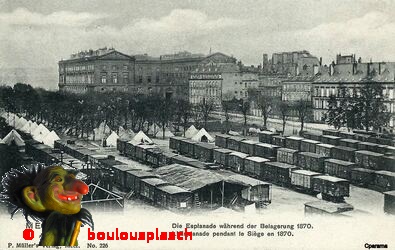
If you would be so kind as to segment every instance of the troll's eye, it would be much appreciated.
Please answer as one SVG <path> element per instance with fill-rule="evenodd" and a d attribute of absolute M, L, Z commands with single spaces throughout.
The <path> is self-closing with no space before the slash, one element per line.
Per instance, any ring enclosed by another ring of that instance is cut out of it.
<path fill-rule="evenodd" d="M 55 177 L 54 181 L 57 182 L 62 182 L 63 180 L 60 176 L 56 176 L 58 177 Z"/>

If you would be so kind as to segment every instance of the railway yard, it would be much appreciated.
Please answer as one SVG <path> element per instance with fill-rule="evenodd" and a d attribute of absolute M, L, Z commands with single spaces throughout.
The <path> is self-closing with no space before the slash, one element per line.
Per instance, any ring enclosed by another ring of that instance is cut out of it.
<path fill-rule="evenodd" d="M 354 134 L 324 129 L 323 134 L 313 133 L 306 133 L 301 136 L 291 136 L 285 137 L 269 131 L 262 131 L 258 134 L 243 137 L 220 134 L 215 134 L 215 142 L 207 142 L 207 138 L 197 141 L 182 137 L 171 137 L 165 140 L 157 139 L 148 142 L 142 137 L 138 141 L 117 139 L 117 147 L 103 147 L 93 141 L 83 141 L 70 137 L 55 141 L 54 148 L 42 144 L 20 131 L 25 139 L 25 152 L 35 163 L 60 164 L 68 168 L 78 169 L 86 175 L 87 181 L 107 190 L 110 195 L 102 194 L 95 198 L 99 200 L 108 199 L 110 204 L 103 206 L 111 209 L 118 206 L 125 207 L 129 204 L 139 204 L 153 209 L 159 208 L 182 213 L 195 213 L 214 210 L 224 207 L 240 212 L 269 214 L 288 213 L 320 213 L 346 216 L 365 215 L 381 215 L 385 213 L 393 213 L 393 195 L 390 191 L 395 190 L 395 148 L 390 140 L 384 141 L 362 134 Z M 92 202 L 93 198 L 87 204 L 99 206 L 99 202 Z"/>

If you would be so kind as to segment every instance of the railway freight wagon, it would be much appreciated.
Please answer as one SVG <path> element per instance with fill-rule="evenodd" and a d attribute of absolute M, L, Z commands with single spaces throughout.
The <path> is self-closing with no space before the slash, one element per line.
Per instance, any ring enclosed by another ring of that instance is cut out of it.
<path fill-rule="evenodd" d="M 158 206 L 163 207 L 172 211 L 187 211 L 191 209 L 193 205 L 193 194 L 189 191 L 177 186 L 171 185 L 165 185 L 163 186 L 157 186 L 155 192 L 154 196 L 155 204 Z"/>
<path fill-rule="evenodd" d="M 385 170 L 392 172 L 395 172 L 395 156 L 391 156 L 393 155 L 389 156 L 383 156 L 382 159 L 384 171 Z"/>
<path fill-rule="evenodd" d="M 213 153 L 214 163 L 218 164 L 224 167 L 226 167 L 229 165 L 228 160 L 230 152 L 231 153 L 235 151 L 229 149 L 223 148 L 215 148 L 217 149 L 213 149 Z"/>
<path fill-rule="evenodd" d="M 262 131 L 258 133 L 259 138 L 259 142 L 265 143 L 272 144 L 272 140 L 273 136 L 277 136 L 280 134 L 275 132 L 264 130 L 266 131 Z"/>
<path fill-rule="evenodd" d="M 118 151 L 119 151 L 121 155 L 126 155 L 126 144 L 128 141 L 128 140 L 117 138 L 117 140 L 116 147 Z"/>
<path fill-rule="evenodd" d="M 155 201 L 155 192 L 158 186 L 170 185 L 167 182 L 159 178 L 144 178 L 146 179 L 141 179 L 140 185 L 140 197 L 149 201 L 150 202 L 154 203 Z"/>
<path fill-rule="evenodd" d="M 279 148 L 277 151 L 277 161 L 280 162 L 287 163 L 293 165 L 297 163 L 297 155 L 298 151 L 293 149 L 283 148 Z"/>
<path fill-rule="evenodd" d="M 156 167 L 159 167 L 172 164 L 173 162 L 173 158 L 178 155 L 177 154 L 169 152 L 162 152 L 159 163 L 160 164 Z"/>
<path fill-rule="evenodd" d="M 240 142 L 244 140 L 245 140 L 245 138 L 234 136 L 232 136 L 227 138 L 227 148 L 235 151 L 240 151 Z"/>
<path fill-rule="evenodd" d="M 135 155 L 135 159 L 140 162 L 145 163 L 146 161 L 147 150 L 150 149 L 157 148 L 157 146 L 155 145 L 139 144 L 140 145 L 136 145 L 135 149 L 136 151 Z"/>
<path fill-rule="evenodd" d="M 135 149 L 135 145 L 133 143 L 129 142 L 128 141 L 125 145 L 125 155 L 129 158 L 134 159 L 135 157 L 135 153 L 136 153 Z"/>
<path fill-rule="evenodd" d="M 145 157 L 146 163 L 147 163 L 155 167 L 159 167 L 160 166 L 161 158 L 163 157 L 162 153 L 163 153 L 161 149 L 156 147 L 153 147 L 151 148 L 146 149 L 146 154 L 145 152 L 146 158 Z"/>
<path fill-rule="evenodd" d="M 325 166 L 324 173 L 333 176 L 346 179 L 351 180 L 351 171 L 352 169 L 357 167 L 356 163 L 334 159 L 326 159 L 324 163 Z"/>
<path fill-rule="evenodd" d="M 395 215 L 395 190 L 393 191 L 384 192 L 384 212 L 390 214 Z"/>
<path fill-rule="evenodd" d="M 355 154 L 355 162 L 360 166 L 364 168 L 374 169 L 375 170 L 380 170 L 383 168 L 383 164 L 382 159 L 383 154 L 375 153 L 375 152 L 360 150 L 362 151 L 356 151 Z"/>
<path fill-rule="evenodd" d="M 382 192 L 386 191 L 390 191 L 395 190 L 395 174 L 394 172 L 384 171 L 376 171 L 375 174 L 375 176 L 373 184 L 374 188 Z"/>
<path fill-rule="evenodd" d="M 331 157 L 333 153 L 333 150 L 335 146 L 330 144 L 317 144 L 315 153 L 319 154 L 326 157 Z"/>
<path fill-rule="evenodd" d="M 270 160 L 271 161 L 276 161 L 277 157 L 277 151 L 280 147 L 279 146 L 265 143 L 259 143 L 254 145 L 254 154 L 252 155 L 256 156 L 266 158 Z"/>
<path fill-rule="evenodd" d="M 260 157 L 246 157 L 244 161 L 244 173 L 250 176 L 255 177 L 261 177 L 263 173 L 263 171 L 265 167 L 265 162 L 267 162 L 270 160 Z"/>
<path fill-rule="evenodd" d="M 370 169 L 360 168 L 353 168 L 351 171 L 351 183 L 358 186 L 369 187 L 374 184 L 373 183 L 375 178 L 375 171 Z"/>
<path fill-rule="evenodd" d="M 360 141 L 352 139 L 341 139 L 339 144 L 340 146 L 349 147 L 353 148 L 358 149 L 358 144 L 361 143 Z"/>
<path fill-rule="evenodd" d="M 228 161 L 228 167 L 235 172 L 240 173 L 244 171 L 244 159 L 248 157 L 248 155 L 244 153 L 238 152 L 233 152 L 229 154 Z"/>
<path fill-rule="evenodd" d="M 324 160 L 328 157 L 323 156 L 319 154 L 308 152 L 299 152 L 297 157 L 298 161 L 298 166 L 306 170 L 309 170 L 323 173 L 324 171 Z"/>
<path fill-rule="evenodd" d="M 316 153 L 316 146 L 317 144 L 321 144 L 321 142 L 315 140 L 307 139 L 303 139 L 301 142 L 301 151 L 305 152 L 309 152 Z"/>
<path fill-rule="evenodd" d="M 328 130 L 323 130 L 323 135 L 326 135 L 339 136 L 340 132 L 340 131 L 332 129 L 326 129 Z"/>
<path fill-rule="evenodd" d="M 289 187 L 291 183 L 291 172 L 294 170 L 298 169 L 298 167 L 294 165 L 289 164 L 280 162 L 266 162 L 265 165 L 264 171 L 264 175 L 261 177 L 264 179 L 282 186 Z"/>
<path fill-rule="evenodd" d="M 363 150 L 370 151 L 374 152 L 379 153 L 380 149 L 379 150 L 378 144 L 369 142 L 359 142 L 357 146 L 358 150 Z"/>
<path fill-rule="evenodd" d="M 304 192 L 312 194 L 313 193 L 313 180 L 312 182 L 313 177 L 321 175 L 321 173 L 314 172 L 309 170 L 297 169 L 298 170 L 293 170 L 291 173 L 291 184 L 294 189 L 300 190 Z"/>
<path fill-rule="evenodd" d="M 332 153 L 331 157 L 337 159 L 345 161 L 354 162 L 355 162 L 355 153 L 357 150 L 357 149 L 349 147 L 339 146 L 337 146 L 332 149 Z"/>
<path fill-rule="evenodd" d="M 301 150 L 301 142 L 303 139 L 302 137 L 292 136 L 288 136 L 290 137 L 286 137 L 285 142 L 285 147 L 291 149 L 293 149 L 299 151 Z"/>
<path fill-rule="evenodd" d="M 181 146 L 181 141 L 186 140 L 186 138 L 182 137 L 170 137 L 169 140 L 169 148 L 176 152 L 180 152 Z"/>
<path fill-rule="evenodd" d="M 355 140 L 356 136 L 356 134 L 352 132 L 342 131 L 340 133 L 339 131 L 339 136 L 345 139 L 350 139 Z"/>
<path fill-rule="evenodd" d="M 335 202 L 342 202 L 344 201 L 344 197 L 349 197 L 349 181 L 347 180 L 331 176 L 326 176 L 322 175 L 313 177 L 313 191 L 317 192 L 322 194 L 322 199 L 327 200 Z"/>
<path fill-rule="evenodd" d="M 126 192 L 130 191 L 129 187 L 127 186 L 125 186 L 127 171 L 133 170 L 133 168 L 132 167 L 125 164 L 123 165 L 114 165 L 111 167 L 110 168 L 114 173 L 114 179 L 113 177 L 114 185 L 116 186 L 122 191 L 126 191 Z"/>
<path fill-rule="evenodd" d="M 148 178 L 153 178 L 157 177 L 157 176 L 149 172 L 144 171 L 140 170 L 131 170 L 126 172 L 126 176 L 124 188 L 127 192 L 131 192 L 131 193 L 136 195 L 140 195 L 141 181 L 142 180 Z"/>
<path fill-rule="evenodd" d="M 215 136 L 215 145 L 218 147 L 224 148 L 228 148 L 227 143 L 228 138 L 232 136 L 225 134 L 219 134 Z"/>
<path fill-rule="evenodd" d="M 194 145 L 194 158 L 204 162 L 213 162 L 213 150 L 217 148 L 215 145 L 207 143 L 197 143 L 195 144 Z"/>
<path fill-rule="evenodd" d="M 318 141 L 321 141 L 321 138 L 322 134 L 315 132 L 305 132 L 307 131 L 303 132 L 303 137 L 307 139 Z"/>
<path fill-rule="evenodd" d="M 341 137 L 330 135 L 325 135 L 321 136 L 321 142 L 325 144 L 335 145 L 339 145 L 339 141 L 341 138 Z"/>
<path fill-rule="evenodd" d="M 272 139 L 272 144 L 276 145 L 280 147 L 285 147 L 285 140 L 286 138 L 282 136 L 278 136 L 280 135 L 276 136 L 273 136 Z"/>
<path fill-rule="evenodd" d="M 251 156 L 255 155 L 254 154 L 254 146 L 259 143 L 258 141 L 248 140 L 244 140 L 240 142 L 240 152 L 247 154 Z"/>

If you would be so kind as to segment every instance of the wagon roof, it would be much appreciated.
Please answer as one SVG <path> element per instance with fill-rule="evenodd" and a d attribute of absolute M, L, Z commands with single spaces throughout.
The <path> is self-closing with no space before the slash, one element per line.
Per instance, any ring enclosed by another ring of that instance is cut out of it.
<path fill-rule="evenodd" d="M 321 143 L 319 144 L 316 145 L 320 147 L 330 148 L 334 148 L 335 146 L 330 144 Z"/>
<path fill-rule="evenodd" d="M 264 130 L 257 133 L 261 134 L 276 135 L 278 135 L 278 133 L 266 130 Z"/>
<path fill-rule="evenodd" d="M 288 136 L 290 137 L 286 137 L 286 139 L 297 140 L 303 140 L 304 138 L 303 137 L 293 136 Z"/>
<path fill-rule="evenodd" d="M 370 142 L 359 142 L 359 144 L 367 145 L 372 146 L 378 146 L 378 144 Z"/>
<path fill-rule="evenodd" d="M 348 180 L 340 178 L 339 178 L 332 176 L 324 175 L 319 176 L 313 177 L 315 178 L 325 180 L 332 182 L 348 182 Z"/>
<path fill-rule="evenodd" d="M 126 164 L 121 164 L 123 165 L 114 165 L 110 167 L 112 167 L 119 170 L 124 171 L 133 170 L 133 167 Z"/>
<path fill-rule="evenodd" d="M 395 196 L 395 190 L 391 191 L 384 192 L 385 195 Z"/>
<path fill-rule="evenodd" d="M 260 180 L 243 175 L 237 174 L 233 174 L 235 175 L 228 176 L 227 181 L 232 182 L 246 186 L 250 186 L 267 185 L 271 185 L 270 183 L 264 182 Z"/>
<path fill-rule="evenodd" d="M 141 181 L 151 185 L 154 186 L 165 184 L 169 183 L 159 178 L 155 177 L 156 178 L 150 178 L 142 179 Z"/>
<path fill-rule="evenodd" d="M 361 168 L 354 168 L 350 171 L 366 172 L 367 173 L 374 173 L 375 171 L 371 169 Z"/>
<path fill-rule="evenodd" d="M 231 135 L 223 134 L 217 134 L 216 137 L 227 138 L 231 137 Z"/>
<path fill-rule="evenodd" d="M 341 165 L 353 166 L 356 164 L 353 162 L 345 161 L 337 159 L 329 158 L 331 159 L 325 159 L 325 162 L 329 162 L 334 163 Z"/>
<path fill-rule="evenodd" d="M 169 140 L 186 140 L 187 138 L 179 136 L 174 136 L 169 138 L 171 139 Z"/>
<path fill-rule="evenodd" d="M 311 157 L 320 158 L 326 158 L 326 157 L 320 154 L 309 152 L 299 152 L 299 155 L 306 155 Z"/>
<path fill-rule="evenodd" d="M 297 166 L 286 163 L 280 162 L 266 162 L 265 164 L 278 167 L 283 168 L 298 168 Z"/>
<path fill-rule="evenodd" d="M 339 149 L 345 151 L 357 151 L 357 149 L 345 146 L 336 146 L 333 148 Z"/>
<path fill-rule="evenodd" d="M 279 148 L 278 151 L 283 151 L 290 152 L 294 153 L 299 151 L 298 150 L 286 148 Z"/>
<path fill-rule="evenodd" d="M 361 141 L 353 139 L 343 138 L 345 139 L 341 139 L 340 141 L 347 142 L 355 143 L 359 143 Z"/>
<path fill-rule="evenodd" d="M 155 148 L 158 146 L 151 144 L 152 145 L 148 144 L 139 144 L 135 146 L 141 148 L 146 149 Z"/>
<path fill-rule="evenodd" d="M 285 137 L 280 135 L 276 135 L 272 137 L 275 138 L 285 139 Z"/>
<path fill-rule="evenodd" d="M 189 162 L 193 161 L 197 161 L 198 160 L 194 159 L 181 155 L 176 155 L 172 158 L 174 159 L 181 160 Z"/>
<path fill-rule="evenodd" d="M 273 148 L 280 148 L 280 146 L 266 143 L 258 143 L 254 145 L 259 146 Z"/>
<path fill-rule="evenodd" d="M 248 157 L 248 154 L 247 154 L 240 152 L 235 151 L 229 154 L 232 155 L 244 158 Z"/>
<path fill-rule="evenodd" d="M 172 185 L 163 185 L 165 186 L 160 186 L 156 189 L 158 189 L 162 191 L 170 194 L 185 193 L 189 193 L 191 192 L 180 187 Z"/>
<path fill-rule="evenodd" d="M 222 148 L 214 148 L 213 150 L 218 152 L 225 153 L 230 153 L 235 152 L 233 150 Z"/>
<path fill-rule="evenodd" d="M 311 171 L 307 170 L 300 169 L 296 170 L 293 170 L 292 173 L 300 174 L 310 176 L 317 175 L 321 175 L 321 173 Z"/>
<path fill-rule="evenodd" d="M 395 172 L 394 172 L 383 170 L 379 171 L 376 171 L 375 173 L 380 175 L 384 175 L 388 176 L 395 177 Z"/>
<path fill-rule="evenodd" d="M 340 213 L 346 211 L 352 210 L 353 208 L 353 206 L 349 204 L 345 203 L 336 203 L 320 200 L 321 201 L 317 201 L 309 202 L 305 203 L 305 206 L 311 207 L 322 210 L 329 213 Z"/>
<path fill-rule="evenodd" d="M 259 142 L 260 141 L 248 140 L 244 140 L 240 143 L 251 144 L 258 144 Z"/>
<path fill-rule="evenodd" d="M 128 174 L 138 177 L 142 178 L 143 177 L 157 177 L 154 173 L 140 170 L 131 170 L 127 171 L 128 173 Z"/>
<path fill-rule="evenodd" d="M 358 154 L 362 154 L 374 156 L 379 156 L 377 157 L 382 156 L 383 156 L 383 154 L 370 151 L 364 150 L 359 150 L 354 153 Z"/>
<path fill-rule="evenodd" d="M 336 139 L 340 139 L 342 138 L 338 136 L 328 135 L 323 135 L 321 136 L 325 138 Z"/>
<path fill-rule="evenodd" d="M 194 145 L 197 145 L 203 147 L 207 149 L 214 149 L 218 147 L 216 146 L 215 145 L 210 143 L 198 142 L 198 143 Z"/>
<path fill-rule="evenodd" d="M 266 162 L 271 160 L 262 157 L 252 156 L 253 157 L 248 157 L 244 160 L 247 160 L 257 162 Z"/>
<path fill-rule="evenodd" d="M 321 144 L 322 143 L 316 140 L 307 139 L 303 139 L 302 142 L 313 143 L 317 144 Z"/>
<path fill-rule="evenodd" d="M 173 164 L 161 167 L 154 170 L 154 173 L 159 175 L 162 179 L 172 184 L 180 187 L 185 189 L 189 191 L 194 191 L 209 185 L 223 181 L 224 177 L 212 171 L 203 169 L 199 169 L 189 166 L 182 165 L 178 164 Z"/>

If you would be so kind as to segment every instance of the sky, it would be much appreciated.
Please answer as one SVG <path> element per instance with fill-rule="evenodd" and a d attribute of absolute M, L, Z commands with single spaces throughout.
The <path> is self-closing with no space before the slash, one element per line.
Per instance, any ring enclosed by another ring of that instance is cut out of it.
<path fill-rule="evenodd" d="M 186 0 L 163 1 L 105 0 L 26 0 L 0 0 L 0 68 L 56 68 L 58 60 L 68 58 L 71 54 L 81 50 L 94 49 L 105 46 L 112 47 L 126 54 L 147 54 L 155 56 L 187 50 L 196 53 L 208 54 L 210 50 L 235 56 L 246 64 L 260 64 L 263 53 L 271 54 L 275 52 L 302 50 L 307 50 L 317 57 L 323 57 L 324 63 L 330 63 L 338 53 L 360 55 L 364 60 L 383 61 L 395 61 L 395 16 L 392 12 L 395 8 L 395 0 L 330 0 L 221 0 L 200 0 L 196 1 Z"/>

